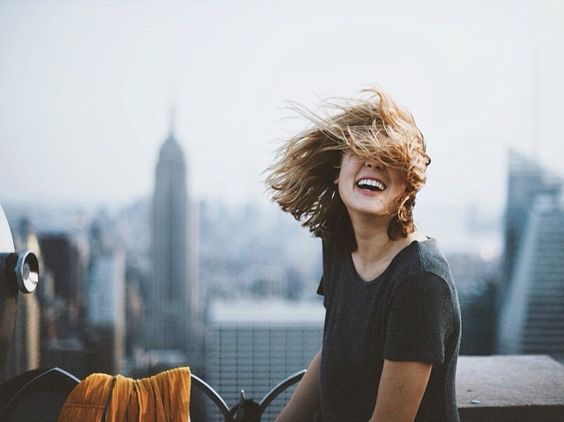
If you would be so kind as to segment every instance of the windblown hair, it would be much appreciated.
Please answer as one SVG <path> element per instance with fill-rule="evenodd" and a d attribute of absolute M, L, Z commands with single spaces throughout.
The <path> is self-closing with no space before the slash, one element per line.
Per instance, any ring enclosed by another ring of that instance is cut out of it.
<path fill-rule="evenodd" d="M 280 150 L 274 164 L 268 168 L 267 186 L 271 192 L 273 200 L 279 204 L 283 211 L 288 212 L 315 235 L 329 241 L 340 243 L 346 250 L 355 251 L 357 246 L 348 213 L 334 182 L 338 177 L 343 153 L 348 150 L 365 159 L 401 170 L 406 186 L 404 193 L 397 199 L 397 207 L 388 227 L 388 236 L 393 240 L 405 237 L 415 230 L 413 215 L 416 194 L 426 182 L 426 169 L 431 160 L 427 153 L 423 135 L 417 127 L 412 115 L 393 101 L 389 94 L 379 88 L 361 91 L 369 98 L 365 100 L 350 100 L 343 104 L 325 103 L 337 113 L 328 117 L 322 117 L 300 106 L 294 105 L 293 109 L 311 122 L 315 126 L 290 139 Z"/>

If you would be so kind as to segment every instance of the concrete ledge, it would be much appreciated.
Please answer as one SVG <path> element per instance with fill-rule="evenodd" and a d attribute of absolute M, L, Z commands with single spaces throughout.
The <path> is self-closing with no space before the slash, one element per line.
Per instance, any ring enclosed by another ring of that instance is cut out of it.
<path fill-rule="evenodd" d="M 484 357 L 464 356 L 459 358 L 457 377 L 457 399 L 461 420 L 465 422 L 503 422 L 507 421 L 548 422 L 564 422 L 564 366 L 546 355 L 497 355 Z"/>

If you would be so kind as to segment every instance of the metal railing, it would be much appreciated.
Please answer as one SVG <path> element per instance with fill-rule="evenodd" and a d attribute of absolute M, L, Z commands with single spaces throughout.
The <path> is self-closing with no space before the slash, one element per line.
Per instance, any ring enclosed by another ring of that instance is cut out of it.
<path fill-rule="evenodd" d="M 207 383 L 195 375 L 191 374 L 192 384 L 192 388 L 199 390 L 209 398 L 218 409 L 226 422 L 260 422 L 262 416 L 272 402 L 282 393 L 288 388 L 300 381 L 306 372 L 304 369 L 286 378 L 269 391 L 259 403 L 256 402 L 252 399 L 247 399 L 243 390 L 240 391 L 240 401 L 230 408 L 219 394 Z"/>

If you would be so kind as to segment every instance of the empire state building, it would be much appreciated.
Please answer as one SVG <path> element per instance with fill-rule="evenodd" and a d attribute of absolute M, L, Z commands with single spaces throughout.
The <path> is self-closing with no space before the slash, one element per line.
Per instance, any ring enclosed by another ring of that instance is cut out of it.
<path fill-rule="evenodd" d="M 172 121 L 170 133 L 160 150 L 157 166 L 152 208 L 152 239 L 153 273 L 152 282 L 149 288 L 149 303 L 146 342 L 148 348 L 162 355 L 168 351 L 169 361 L 172 352 L 173 360 L 179 360 L 181 356 L 189 359 L 188 353 L 193 350 L 197 335 L 198 313 L 199 300 L 196 273 L 194 217 L 191 212 L 187 183 L 187 169 L 183 151 L 175 137 Z"/>

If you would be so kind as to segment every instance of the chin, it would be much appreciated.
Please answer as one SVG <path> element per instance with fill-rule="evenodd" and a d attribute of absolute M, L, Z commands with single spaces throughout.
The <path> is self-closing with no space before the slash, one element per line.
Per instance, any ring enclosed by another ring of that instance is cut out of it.
<path fill-rule="evenodd" d="M 390 220 L 390 214 L 385 210 L 379 208 L 377 209 L 365 207 L 359 207 L 353 208 L 349 208 L 349 214 L 351 211 L 355 213 L 366 217 L 370 217 L 374 218 Z"/>

